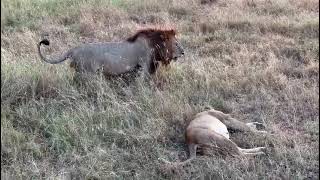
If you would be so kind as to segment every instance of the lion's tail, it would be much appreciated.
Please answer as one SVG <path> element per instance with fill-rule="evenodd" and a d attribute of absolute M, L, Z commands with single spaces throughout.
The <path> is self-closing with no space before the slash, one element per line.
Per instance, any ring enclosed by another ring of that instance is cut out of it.
<path fill-rule="evenodd" d="M 46 62 L 52 64 L 56 64 L 60 63 L 64 61 L 68 58 L 69 58 L 71 53 L 70 52 L 72 51 L 69 51 L 56 59 L 51 59 L 51 60 L 46 58 L 42 53 L 41 50 L 41 48 L 40 48 L 42 44 L 46 45 L 47 47 L 50 43 L 49 40 L 45 39 L 43 39 L 43 40 L 39 42 L 38 47 L 38 52 L 41 59 Z"/>

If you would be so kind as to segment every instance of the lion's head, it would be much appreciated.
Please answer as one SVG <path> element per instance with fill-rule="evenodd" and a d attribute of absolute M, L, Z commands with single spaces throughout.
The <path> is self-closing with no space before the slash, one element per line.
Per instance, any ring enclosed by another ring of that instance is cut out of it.
<path fill-rule="evenodd" d="M 176 37 L 176 30 L 175 30 L 171 28 L 146 28 L 139 30 L 136 34 L 126 40 L 129 42 L 134 42 L 137 38 L 141 36 L 146 38 L 148 40 L 149 44 L 153 50 L 152 57 L 153 61 L 156 62 L 160 62 L 164 64 L 165 65 L 169 65 L 172 60 L 176 60 L 183 55 L 184 55 L 184 50 L 179 42 Z"/>

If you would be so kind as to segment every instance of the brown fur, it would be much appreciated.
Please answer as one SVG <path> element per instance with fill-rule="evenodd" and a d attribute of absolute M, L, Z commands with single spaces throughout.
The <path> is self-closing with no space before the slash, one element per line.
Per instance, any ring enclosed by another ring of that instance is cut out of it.
<path fill-rule="evenodd" d="M 241 131 L 249 131 L 261 133 L 265 133 L 265 131 L 258 131 L 253 125 L 258 122 L 248 123 L 244 123 L 231 117 L 230 115 L 213 109 L 206 111 L 196 114 L 193 120 L 189 124 L 186 130 L 185 139 L 188 146 L 190 156 L 188 160 L 175 165 L 181 165 L 185 164 L 189 162 L 196 157 L 196 153 L 200 151 L 201 154 L 208 155 L 217 154 L 225 156 L 251 156 L 265 154 L 262 150 L 266 147 L 260 147 L 249 149 L 243 149 L 239 147 L 233 142 L 229 138 L 229 133 L 227 128 L 230 128 Z M 168 161 L 164 160 L 164 162 L 169 163 Z"/>
<path fill-rule="evenodd" d="M 174 39 L 176 34 L 176 30 L 175 29 L 167 28 L 168 29 L 162 28 L 146 28 L 140 30 L 135 34 L 127 39 L 128 42 L 134 42 L 139 36 L 143 36 L 147 38 L 149 41 L 150 46 L 154 49 L 154 53 L 152 58 L 157 62 L 161 62 L 166 66 L 170 64 L 170 62 L 173 58 L 173 50 L 172 43 L 171 43 Z"/>

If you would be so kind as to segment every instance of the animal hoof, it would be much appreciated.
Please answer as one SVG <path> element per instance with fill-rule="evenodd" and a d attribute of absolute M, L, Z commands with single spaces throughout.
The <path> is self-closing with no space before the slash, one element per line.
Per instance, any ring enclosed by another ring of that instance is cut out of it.
<path fill-rule="evenodd" d="M 249 122 L 251 123 L 247 123 L 247 126 L 251 127 L 258 130 L 263 129 L 265 129 L 266 128 L 264 124 L 257 122 Z"/>

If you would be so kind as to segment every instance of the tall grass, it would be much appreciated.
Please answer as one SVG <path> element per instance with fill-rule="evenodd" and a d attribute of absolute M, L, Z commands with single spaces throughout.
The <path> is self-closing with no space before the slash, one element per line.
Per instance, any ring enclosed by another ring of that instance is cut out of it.
<path fill-rule="evenodd" d="M 9 0 L 2 0 L 1 5 L 1 142 L 1 177 L 8 179 L 42 178 L 53 179 L 313 179 L 319 179 L 319 26 L 319 2 L 314 0 L 304 1 L 290 0 L 272 1 L 219 1 L 205 4 L 195 0 L 142 1 L 116 0 L 103 1 L 99 0 Z M 48 34 L 52 45 L 47 52 L 54 56 L 66 51 L 70 47 L 86 42 L 111 41 L 123 40 L 134 32 L 142 24 L 174 24 L 178 30 L 178 37 L 186 51 L 186 57 L 180 59 L 167 69 L 161 68 L 159 74 L 150 81 L 144 81 L 139 77 L 128 85 L 117 78 L 107 81 L 98 75 L 91 78 L 86 86 L 77 85 L 73 80 L 73 73 L 66 63 L 56 65 L 44 64 L 38 57 L 36 45 L 44 34 Z M 162 158 L 172 161 L 181 161 L 187 158 L 187 151 L 184 140 L 184 131 L 194 114 L 204 110 L 209 105 L 235 117 L 244 122 L 256 121 L 264 123 L 273 135 L 255 137 L 251 134 L 232 134 L 231 138 L 241 147 L 267 146 L 267 156 L 245 159 L 199 156 L 189 165 L 182 167 L 170 167 L 157 159 Z"/>

